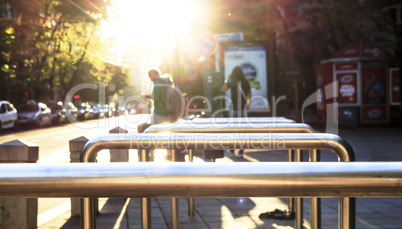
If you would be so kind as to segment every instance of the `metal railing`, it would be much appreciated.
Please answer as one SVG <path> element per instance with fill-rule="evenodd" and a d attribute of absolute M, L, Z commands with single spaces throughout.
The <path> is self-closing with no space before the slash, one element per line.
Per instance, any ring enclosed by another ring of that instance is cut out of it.
<path fill-rule="evenodd" d="M 352 163 L 334 162 L 308 163 L 270 162 L 243 162 L 234 164 L 230 163 L 202 163 L 198 164 L 180 163 L 162 163 L 157 166 L 153 163 L 140 163 L 134 167 L 126 163 L 98 164 L 94 163 L 88 164 L 0 164 L 0 184 L 0 197 L 4 198 L 25 197 L 29 198 L 44 197 L 184 197 L 286 197 L 290 196 L 299 197 L 402 197 L 402 162 L 356 162 Z M 348 226 L 340 224 L 339 228 L 348 228 Z"/>
<path fill-rule="evenodd" d="M 173 124 L 156 124 L 152 125 L 145 130 L 144 133 L 157 133 L 164 132 L 187 133 L 250 133 L 271 133 L 269 132 L 278 133 L 312 133 L 316 132 L 308 124 L 292 123 L 228 123 L 218 123 L 214 124 L 200 123 L 194 123 L 188 124 L 181 122 Z"/>
<path fill-rule="evenodd" d="M 295 121 L 293 120 L 282 117 L 216 117 L 214 118 L 205 118 L 183 119 L 179 120 L 175 123 L 185 123 L 190 124 L 188 123 L 200 124 L 205 123 L 203 124 L 207 124 L 238 123 L 295 123 Z"/>
<path fill-rule="evenodd" d="M 258 118 L 257 121 L 266 121 L 267 123 L 252 123 L 250 119 L 248 123 L 238 123 L 232 119 L 233 122 L 203 123 L 205 122 L 197 123 L 192 123 L 180 122 L 173 124 L 158 124 L 152 125 L 145 130 L 144 133 L 160 133 L 164 132 L 185 133 L 314 133 L 314 131 L 309 124 L 291 123 L 270 123 L 268 122 L 276 119 L 269 118 Z M 315 198 L 311 198 L 312 205 L 311 210 L 315 217 L 312 217 L 312 223 L 311 221 L 312 228 L 319 228 L 320 211 L 318 211 L 320 202 Z M 188 216 L 194 216 L 194 199 L 189 197 L 188 204 Z M 294 212 L 293 198 L 288 198 L 288 208 L 289 212 Z M 172 212 L 177 212 L 177 201 L 172 198 L 171 205 Z M 302 212 L 296 215 L 296 222 L 300 223 L 299 227 L 301 227 L 303 220 L 298 218 L 302 216 Z M 288 160 L 289 162 L 293 161 L 292 150 L 288 150 Z M 171 214 L 172 220 L 174 222 L 178 222 L 178 219 L 172 219 L 179 216 L 176 214 Z M 192 151 L 189 151 L 189 160 L 192 161 L 193 157 Z M 314 150 L 311 154 L 317 158 L 317 154 Z M 299 198 L 297 204 L 297 208 L 300 203 L 301 205 L 301 200 Z M 242 119 L 235 119 L 238 121 Z M 285 120 L 284 118 L 279 120 Z"/>
<path fill-rule="evenodd" d="M 128 163 L 113 163 L 107 164 L 83 163 L 38 164 L 20 163 L 0 164 L 0 198 L 27 197 L 25 198 L 58 197 L 169 197 L 173 196 L 182 197 L 196 196 L 201 197 L 284 197 L 288 196 L 307 197 L 315 196 L 320 197 L 402 197 L 402 162 L 355 162 L 351 163 L 339 162 L 323 162 L 317 163 L 303 162 L 299 163 L 279 162 L 250 162 L 232 163 L 161 163 L 156 162 L 158 166 L 153 163 L 138 163 L 135 167 Z"/>
<path fill-rule="evenodd" d="M 208 134 L 159 133 L 157 134 L 110 135 L 94 138 L 87 142 L 81 153 L 81 162 L 94 162 L 98 152 L 103 149 L 140 149 L 142 155 L 146 154 L 146 149 L 157 148 L 174 149 L 178 147 L 183 147 L 189 149 L 210 149 L 214 150 L 221 149 L 234 149 L 238 148 L 249 149 L 269 149 L 276 150 L 303 149 L 311 150 L 324 149 L 330 150 L 336 153 L 340 161 L 354 161 L 354 154 L 352 149 L 348 143 L 336 135 L 311 133 L 307 134 L 273 134 L 249 133 L 240 135 L 234 134 L 224 134 L 220 133 Z M 354 223 L 354 211 L 352 211 L 352 218 L 349 218 L 350 209 L 353 210 L 354 204 L 351 204 L 349 198 L 342 198 L 339 203 L 339 220 L 342 228 L 353 228 Z M 92 208 L 92 201 L 88 198 L 83 199 L 82 219 L 83 228 L 90 228 L 94 225 L 95 217 Z M 149 228 L 150 220 L 149 212 L 144 213 L 149 215 L 142 215 L 142 224 L 143 228 Z M 149 200 L 147 203 L 143 197 L 143 204 L 149 205 Z"/>

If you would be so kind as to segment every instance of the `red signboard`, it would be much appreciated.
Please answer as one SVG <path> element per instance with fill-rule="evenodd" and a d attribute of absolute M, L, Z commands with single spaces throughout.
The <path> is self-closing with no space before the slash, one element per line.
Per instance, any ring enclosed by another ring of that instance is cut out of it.
<path fill-rule="evenodd" d="M 399 69 L 392 69 L 391 72 L 390 77 L 391 77 L 390 81 L 391 85 L 391 103 L 392 105 L 396 105 L 400 104 L 401 100 L 400 93 L 400 82 Z"/>
<path fill-rule="evenodd" d="M 360 58 L 364 57 L 373 58 L 386 57 L 386 53 L 384 52 L 379 48 L 375 45 L 366 41 L 360 40 L 360 39 L 352 43 L 347 46 L 336 55 L 336 58 Z"/>
<path fill-rule="evenodd" d="M 364 121 L 386 121 L 387 119 L 387 111 L 386 106 L 363 106 L 362 112 L 363 120 Z"/>
<path fill-rule="evenodd" d="M 362 86 L 363 104 L 371 105 L 386 104 L 386 69 L 379 67 L 366 67 L 368 68 L 363 68 L 362 73 Z"/>
<path fill-rule="evenodd" d="M 351 73 L 338 73 L 337 72 L 336 77 L 338 84 L 338 103 L 341 104 L 356 104 L 357 102 L 358 89 L 357 84 L 357 73 L 353 72 Z"/>
<path fill-rule="evenodd" d="M 358 63 L 356 62 L 354 63 L 340 63 L 336 64 L 336 70 L 357 70 L 358 68 Z"/>

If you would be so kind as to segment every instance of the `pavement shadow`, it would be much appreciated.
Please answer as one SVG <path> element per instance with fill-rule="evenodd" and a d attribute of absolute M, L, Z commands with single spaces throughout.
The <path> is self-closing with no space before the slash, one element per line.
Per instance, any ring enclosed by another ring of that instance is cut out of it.
<path fill-rule="evenodd" d="M 110 228 L 118 229 L 121 228 L 128 228 L 128 221 L 126 212 L 127 206 L 130 200 L 130 198 L 108 198 L 106 202 L 100 210 L 96 222 L 97 229 Z"/>
<path fill-rule="evenodd" d="M 78 216 L 72 216 L 74 217 L 70 217 L 60 228 L 61 229 L 76 229 L 80 224 L 80 217 Z"/>

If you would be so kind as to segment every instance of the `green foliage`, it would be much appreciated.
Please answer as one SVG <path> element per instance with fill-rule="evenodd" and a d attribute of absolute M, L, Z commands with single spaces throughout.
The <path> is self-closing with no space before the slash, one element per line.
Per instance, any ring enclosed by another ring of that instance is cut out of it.
<path fill-rule="evenodd" d="M 6 99 L 18 104 L 30 99 L 47 101 L 53 99 L 53 94 L 56 89 L 63 97 L 73 87 L 81 83 L 97 83 L 102 80 L 107 83 L 113 79 L 114 70 L 109 72 L 109 62 L 100 59 L 95 51 L 100 49 L 99 35 L 99 23 L 109 1 L 93 0 L 37 0 L 33 1 L 27 0 L 3 0 L 0 4 L 2 14 L 0 18 L 0 72 L 1 78 L 0 87 L 0 99 Z"/>

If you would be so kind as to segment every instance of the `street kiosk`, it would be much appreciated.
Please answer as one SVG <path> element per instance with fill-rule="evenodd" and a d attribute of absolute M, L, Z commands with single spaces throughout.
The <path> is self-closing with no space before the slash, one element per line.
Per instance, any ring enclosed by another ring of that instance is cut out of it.
<path fill-rule="evenodd" d="M 391 105 L 395 106 L 401 101 L 396 98 L 399 91 L 396 81 L 399 72 L 387 65 L 390 55 L 372 43 L 360 39 L 347 46 L 331 59 L 323 60 L 316 70 L 316 79 L 317 89 L 321 89 L 317 99 L 317 113 L 319 121 L 324 122 L 331 118 L 338 120 L 340 125 L 346 127 L 355 127 L 360 124 L 377 123 L 389 123 L 390 117 L 390 109 Z"/>

